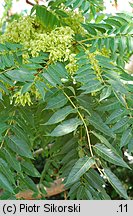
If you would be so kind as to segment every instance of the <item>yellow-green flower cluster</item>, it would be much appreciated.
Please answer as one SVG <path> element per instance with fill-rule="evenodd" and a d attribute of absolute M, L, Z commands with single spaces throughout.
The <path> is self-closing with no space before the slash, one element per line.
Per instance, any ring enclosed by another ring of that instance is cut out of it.
<path fill-rule="evenodd" d="M 92 67 L 96 74 L 99 80 L 102 81 L 102 77 L 101 74 L 102 72 L 100 67 L 99 64 L 98 60 L 95 58 L 96 54 L 97 53 L 90 53 L 87 49 L 86 54 L 88 54 L 88 57 L 92 66 Z"/>
<path fill-rule="evenodd" d="M 76 57 L 75 59 L 76 54 L 72 53 L 69 57 L 69 62 L 66 66 L 67 71 L 68 70 L 70 74 L 74 74 L 74 72 L 76 72 L 78 68 L 78 65 L 76 63 Z"/>
<path fill-rule="evenodd" d="M 46 52 L 50 53 L 49 57 L 49 61 L 54 62 L 58 60 L 61 61 L 65 61 L 69 59 L 69 55 L 71 54 L 71 49 L 74 32 L 71 28 L 67 26 L 63 27 L 59 27 L 49 32 L 44 28 L 36 21 L 34 17 L 26 16 L 28 17 L 21 18 L 12 22 L 8 24 L 7 30 L 5 34 L 1 36 L 0 41 L 1 42 L 9 41 L 10 42 L 21 43 L 24 47 L 33 57 L 38 55 L 40 51 Z M 28 55 L 29 54 L 26 54 L 26 59 Z M 25 53 L 24 56 L 22 57 L 25 57 Z"/>
<path fill-rule="evenodd" d="M 25 106 L 26 104 L 26 103 L 30 106 L 32 104 L 31 97 L 29 92 L 24 93 L 26 94 L 21 94 L 20 90 L 19 92 L 16 92 L 13 96 L 14 99 L 15 97 L 15 104 L 17 105 L 22 104 L 20 105 Z"/>
<path fill-rule="evenodd" d="M 32 35 L 34 35 L 35 30 L 33 26 L 34 21 L 35 22 L 34 18 L 28 16 L 24 18 L 20 18 L 19 20 L 14 20 L 13 22 L 9 23 L 5 34 L 1 36 L 0 41 L 4 43 L 6 41 L 18 43 L 27 44 L 27 42 L 31 40 Z"/>
<path fill-rule="evenodd" d="M 72 29 L 71 28 L 66 26 L 67 27 L 60 27 L 55 29 L 50 32 L 46 32 L 38 34 L 39 33 L 35 33 L 34 36 L 35 36 L 33 40 L 32 38 L 30 41 L 30 48 L 32 56 L 37 56 L 40 50 L 41 50 L 44 52 L 50 52 L 49 59 L 52 63 L 58 60 L 60 61 L 64 61 L 68 60 L 71 53 L 71 49 L 73 36 L 74 33 Z"/>
<path fill-rule="evenodd" d="M 84 35 L 85 33 L 85 31 L 81 24 L 82 23 L 84 23 L 84 18 L 81 12 L 68 11 L 67 13 L 68 15 L 69 16 L 63 19 L 66 24 L 71 27 L 71 28 L 74 32 L 76 34 L 80 34 Z"/>
<path fill-rule="evenodd" d="M 23 55 L 24 61 L 27 62 L 29 57 L 30 56 L 34 56 L 32 57 L 38 56 L 40 51 L 47 52 L 49 53 L 49 63 L 52 63 L 58 61 L 67 61 L 68 63 L 66 67 L 71 74 L 73 74 L 77 69 L 76 61 L 75 58 L 76 52 L 73 47 L 73 43 L 74 30 L 77 34 L 77 31 L 79 28 L 74 22 L 79 18 L 73 15 L 72 20 L 72 24 L 73 28 L 75 24 L 75 30 L 69 26 L 64 26 L 58 27 L 50 31 L 40 25 L 34 17 L 27 16 L 13 21 L 10 23 L 8 25 L 6 32 L 2 35 L 0 39 L 0 43 L 4 43 L 5 41 L 15 43 L 19 43 L 23 45 L 23 47 L 26 51 Z M 29 92 L 22 94 L 20 88 L 18 88 L 18 91 L 13 94 L 12 99 L 13 101 L 15 98 L 15 104 L 17 105 L 22 104 L 20 105 L 25 106 L 27 104 L 30 106 L 32 103 L 31 97 L 33 96 L 37 99 L 41 98 L 40 94 L 36 88 L 34 84 L 33 84 Z"/>

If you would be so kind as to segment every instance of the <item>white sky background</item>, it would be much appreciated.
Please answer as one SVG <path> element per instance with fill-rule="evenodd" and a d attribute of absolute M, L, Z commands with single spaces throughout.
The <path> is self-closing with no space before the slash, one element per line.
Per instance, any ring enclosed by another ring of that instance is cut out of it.
<path fill-rule="evenodd" d="M 28 4 L 27 4 L 25 0 L 21 0 L 17 1 L 15 0 L 13 1 L 13 5 L 12 12 L 15 13 L 20 13 L 22 11 L 27 10 L 29 12 L 31 8 L 32 7 Z M 119 12 L 125 11 L 132 12 L 132 8 L 130 6 L 129 1 L 132 1 L 130 0 L 118 0 L 119 9 L 118 7 Z M 116 11 L 116 10 L 112 5 L 110 2 L 112 1 L 109 0 L 103 0 L 105 1 L 106 11 L 108 13 L 115 13 Z M 0 0 L 0 17 L 2 16 L 3 10 L 4 0 Z M 33 2 L 35 1 L 30 0 Z"/>

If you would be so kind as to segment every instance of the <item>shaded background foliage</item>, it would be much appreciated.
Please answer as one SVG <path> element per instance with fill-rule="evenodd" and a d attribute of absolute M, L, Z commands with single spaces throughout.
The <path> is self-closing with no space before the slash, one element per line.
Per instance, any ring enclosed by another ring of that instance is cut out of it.
<path fill-rule="evenodd" d="M 75 199 L 128 199 L 128 195 L 132 199 L 132 157 L 133 147 L 132 126 L 133 98 L 132 94 L 133 90 L 132 85 L 133 77 L 124 70 L 125 64 L 132 53 L 133 40 L 132 35 L 133 15 L 128 13 L 124 14 L 108 15 L 101 12 L 104 8 L 102 0 L 89 1 L 81 0 L 59 0 L 57 1 L 49 1 L 48 7 L 36 5 L 33 8 L 30 16 L 8 16 L 8 23 L 7 20 L 7 12 L 11 5 L 10 1 L 3 19 L 0 43 L 0 139 L 1 143 L 0 150 L 0 186 L 4 189 L 4 193 L 0 199 L 13 198 L 19 192 L 29 188 L 34 192 L 34 196 L 40 194 L 44 196 L 46 195 L 45 187 L 49 187 L 51 182 L 59 178 L 65 178 L 64 183 L 67 191 L 64 198 Z M 36 153 L 41 148 L 41 154 Z M 38 184 L 39 190 L 37 189 L 36 184 Z"/>

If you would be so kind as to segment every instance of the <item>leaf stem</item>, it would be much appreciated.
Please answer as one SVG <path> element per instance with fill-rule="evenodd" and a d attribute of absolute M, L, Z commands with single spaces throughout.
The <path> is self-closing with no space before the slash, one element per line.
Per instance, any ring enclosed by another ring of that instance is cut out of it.
<path fill-rule="evenodd" d="M 88 143 L 90 151 L 91 156 L 93 157 L 94 156 L 91 145 L 90 137 L 86 123 L 82 115 L 79 110 L 78 110 L 76 106 L 67 94 L 63 91 L 64 94 L 70 102 L 75 109 L 77 110 L 78 114 L 82 121 L 84 125 L 86 132 Z"/>

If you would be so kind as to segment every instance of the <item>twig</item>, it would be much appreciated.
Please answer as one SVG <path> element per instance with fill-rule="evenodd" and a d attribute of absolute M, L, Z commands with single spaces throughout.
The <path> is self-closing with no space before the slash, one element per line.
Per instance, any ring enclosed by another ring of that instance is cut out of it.
<path fill-rule="evenodd" d="M 44 150 L 45 149 L 41 148 L 37 150 L 32 154 L 35 156 L 41 154 Z"/>
<path fill-rule="evenodd" d="M 64 179 L 62 178 L 55 180 L 53 184 L 52 182 L 51 185 L 49 188 L 45 188 L 44 186 L 44 190 L 45 189 L 47 193 L 46 196 L 44 193 L 44 195 L 39 193 L 37 196 L 38 197 L 33 197 L 34 193 L 34 192 L 30 190 L 26 190 L 18 193 L 16 196 L 17 199 L 21 199 L 30 200 L 40 199 L 44 197 L 49 197 L 57 195 L 65 191 L 66 190 L 63 183 L 62 183 Z"/>
<path fill-rule="evenodd" d="M 63 91 L 64 95 L 65 95 L 72 105 L 77 111 L 77 112 L 83 123 L 86 131 L 87 138 L 90 151 L 91 156 L 93 157 L 94 156 L 93 153 L 91 145 L 90 138 L 87 126 L 85 121 L 83 117 L 80 112 L 75 105 L 68 95 Z"/>
<path fill-rule="evenodd" d="M 28 0 L 26 0 L 26 3 L 32 6 L 36 5 Z"/>

